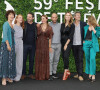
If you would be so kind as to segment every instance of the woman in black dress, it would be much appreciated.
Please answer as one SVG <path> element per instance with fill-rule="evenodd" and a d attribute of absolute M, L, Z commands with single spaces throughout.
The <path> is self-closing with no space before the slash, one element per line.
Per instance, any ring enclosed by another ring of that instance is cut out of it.
<path fill-rule="evenodd" d="M 72 42 L 75 28 L 75 25 L 73 23 L 73 18 L 70 12 L 67 12 L 65 15 L 65 23 L 62 23 L 61 28 L 61 37 L 62 51 L 62 56 L 64 63 L 64 71 L 63 80 L 65 80 L 69 77 L 67 76 L 70 76 L 69 65 L 69 59 L 70 53 L 72 46 Z"/>

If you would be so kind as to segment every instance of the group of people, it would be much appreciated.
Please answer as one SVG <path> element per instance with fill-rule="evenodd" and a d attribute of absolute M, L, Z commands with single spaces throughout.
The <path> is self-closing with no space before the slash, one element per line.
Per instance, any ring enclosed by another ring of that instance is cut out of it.
<path fill-rule="evenodd" d="M 81 14 L 80 12 L 76 12 L 74 16 L 74 18 L 70 12 L 66 12 L 64 19 L 64 23 L 61 24 L 57 22 L 58 18 L 58 16 L 56 13 L 52 13 L 51 17 L 51 21 L 52 22 L 48 23 L 48 18 L 46 15 L 42 15 L 41 18 L 41 24 L 40 24 L 33 22 L 34 18 L 34 14 L 32 13 L 28 13 L 27 16 L 27 21 L 24 21 L 23 16 L 20 14 L 15 17 L 15 13 L 13 10 L 10 10 L 6 12 L 6 16 L 7 20 L 3 25 L 3 36 L 1 44 L 0 53 L 0 76 L 2 79 L 2 85 L 6 85 L 7 81 L 11 83 L 14 81 L 20 81 L 20 79 L 24 79 L 27 77 L 26 68 L 26 63 L 28 56 L 29 58 L 29 70 L 28 77 L 32 79 L 41 80 L 52 80 L 56 78 L 58 78 L 57 73 L 57 68 L 60 56 L 61 53 L 63 55 L 62 56 L 64 64 L 64 72 L 62 80 L 68 80 L 66 79 L 70 76 L 69 63 L 69 58 L 71 50 L 72 49 L 75 60 L 77 75 L 74 76 L 74 78 L 78 78 L 80 81 L 84 81 L 83 74 L 83 54 L 85 53 L 86 64 L 85 73 L 90 75 L 89 76 L 89 80 L 93 82 L 95 81 L 96 69 L 96 59 L 95 61 L 96 56 L 96 52 L 99 52 L 99 48 L 98 37 L 100 37 L 100 28 L 96 21 L 96 20 L 93 16 L 89 16 L 88 19 L 88 24 L 82 21 L 81 20 Z M 33 73 L 34 57 L 35 59 L 35 75 L 34 77 Z M 12 22 L 14 19 L 15 18 L 15 21 L 13 25 Z"/>

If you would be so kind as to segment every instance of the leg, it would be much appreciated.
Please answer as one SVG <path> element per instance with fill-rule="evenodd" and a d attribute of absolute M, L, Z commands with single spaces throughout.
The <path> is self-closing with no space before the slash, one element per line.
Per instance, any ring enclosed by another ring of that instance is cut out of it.
<path fill-rule="evenodd" d="M 22 73 L 23 61 L 23 44 L 21 45 L 17 45 L 15 46 L 16 58 L 16 74 L 15 81 L 19 81 L 21 77 Z"/>
<path fill-rule="evenodd" d="M 53 74 L 56 74 L 57 68 L 57 67 L 59 60 L 61 49 L 61 44 L 56 44 L 55 48 L 56 46 L 54 57 L 53 70 Z"/>
<path fill-rule="evenodd" d="M 90 48 L 84 47 L 85 56 L 86 62 L 85 73 L 88 74 L 89 74 L 90 70 Z"/>
<path fill-rule="evenodd" d="M 22 74 L 25 75 L 26 75 L 26 62 L 29 50 L 28 47 L 29 49 L 28 45 L 24 45 L 23 54 L 23 70 Z"/>
<path fill-rule="evenodd" d="M 73 44 L 72 49 L 75 61 L 77 73 L 79 74 L 78 70 L 79 72 L 78 68 L 79 70 L 79 62 L 78 58 L 79 60 L 78 56 L 79 58 L 78 53 L 78 46 L 74 45 Z"/>
<path fill-rule="evenodd" d="M 29 75 L 32 75 L 33 73 L 33 68 L 34 62 L 35 50 L 35 46 L 33 45 L 34 46 L 30 46 L 29 51 Z"/>
<path fill-rule="evenodd" d="M 64 69 L 68 69 L 69 67 L 69 59 L 70 53 L 72 46 L 73 45 L 68 45 L 67 49 L 64 51 Z"/>
<path fill-rule="evenodd" d="M 53 44 L 52 46 L 52 53 L 49 53 L 49 60 L 50 64 L 49 62 L 50 66 L 50 75 L 52 75 L 53 69 L 53 64 L 54 54 L 55 50 Z"/>
<path fill-rule="evenodd" d="M 78 70 L 78 74 L 79 76 L 83 76 L 83 46 L 80 45 L 78 49 L 78 59 L 79 61 L 78 66 L 79 64 Z"/>
<path fill-rule="evenodd" d="M 96 58 L 96 53 L 92 47 L 90 50 L 90 73 L 88 74 L 93 75 L 97 74 L 96 73 L 96 63 L 95 56 Z"/>

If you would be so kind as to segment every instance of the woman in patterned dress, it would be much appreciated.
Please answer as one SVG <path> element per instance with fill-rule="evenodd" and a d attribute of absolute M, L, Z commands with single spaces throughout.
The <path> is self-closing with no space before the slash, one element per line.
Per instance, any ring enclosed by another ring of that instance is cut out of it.
<path fill-rule="evenodd" d="M 11 83 L 14 81 L 11 79 L 14 79 L 16 75 L 16 65 L 15 61 L 16 63 L 15 56 L 15 47 L 14 36 L 14 32 L 12 22 L 15 16 L 15 12 L 12 10 L 10 10 L 6 12 L 6 16 L 7 20 L 3 25 L 3 37 L 1 45 L 0 54 L 0 76 L 2 79 L 2 85 L 6 85 L 6 81 L 10 82 Z"/>

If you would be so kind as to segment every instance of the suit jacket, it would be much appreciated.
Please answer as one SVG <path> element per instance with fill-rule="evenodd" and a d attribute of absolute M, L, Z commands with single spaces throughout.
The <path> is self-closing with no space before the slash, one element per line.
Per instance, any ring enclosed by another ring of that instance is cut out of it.
<path fill-rule="evenodd" d="M 25 44 L 26 37 L 27 27 L 27 20 L 25 23 L 25 27 L 23 33 L 23 43 Z M 35 40 L 37 39 L 37 28 L 36 24 L 38 23 L 35 23 L 35 28 L 34 26 L 35 30 Z M 33 21 L 33 23 L 34 23 L 34 22 Z M 35 41 L 35 42 L 36 42 L 37 41 Z"/>
<path fill-rule="evenodd" d="M 84 27 L 88 24 L 86 22 L 80 21 L 80 25 L 81 35 L 81 39 L 83 45 L 84 33 Z"/>
<path fill-rule="evenodd" d="M 98 39 L 100 36 L 100 27 L 95 26 L 97 27 L 95 27 L 96 32 L 95 34 L 92 30 L 92 45 L 95 51 L 98 52 L 99 52 L 99 46 Z M 84 42 L 85 40 L 85 39 L 89 26 L 90 25 L 88 25 L 84 27 Z M 88 47 L 88 45 L 86 41 L 85 43 L 83 43 L 83 49 L 86 49 L 84 47 Z"/>

